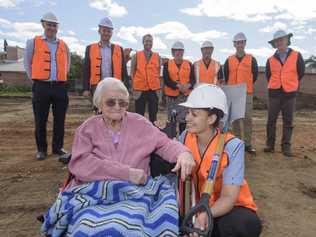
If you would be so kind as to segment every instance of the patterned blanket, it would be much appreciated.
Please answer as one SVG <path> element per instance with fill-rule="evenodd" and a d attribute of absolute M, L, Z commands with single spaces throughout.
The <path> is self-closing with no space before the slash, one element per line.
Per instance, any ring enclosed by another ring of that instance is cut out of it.
<path fill-rule="evenodd" d="M 45 220 L 42 226 L 42 232 L 52 237 L 72 236 L 79 237 L 131 236 L 131 237 L 146 236 L 150 237 L 155 236 L 178 236 L 178 208 L 175 191 L 171 186 L 167 178 L 161 176 L 154 179 L 150 178 L 144 186 L 134 185 L 128 182 L 122 181 L 98 181 L 89 183 L 74 187 L 59 194 L 58 198 L 45 215 Z"/>

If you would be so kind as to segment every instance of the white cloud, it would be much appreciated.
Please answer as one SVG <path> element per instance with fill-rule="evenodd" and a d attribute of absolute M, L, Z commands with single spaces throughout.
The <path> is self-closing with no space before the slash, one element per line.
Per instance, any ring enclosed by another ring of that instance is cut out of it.
<path fill-rule="evenodd" d="M 227 54 L 232 54 L 236 51 L 234 49 L 230 48 L 221 48 L 223 49 L 219 49 L 219 51 L 224 53 Z"/>
<path fill-rule="evenodd" d="M 274 54 L 275 50 L 271 48 L 265 47 L 262 47 L 258 48 L 246 49 L 246 53 L 247 52 L 254 55 L 255 56 L 267 58 L 273 54 Z"/>
<path fill-rule="evenodd" d="M 5 8 L 9 8 L 16 7 L 18 3 L 22 2 L 24 0 L 0 0 L 0 9 L 1 7 Z"/>
<path fill-rule="evenodd" d="M 270 56 L 274 53 L 274 49 L 266 47 L 262 47 L 258 48 L 246 48 L 246 52 L 254 55 L 254 56 L 266 58 Z M 231 48 L 223 48 L 225 49 L 220 49 L 219 51 L 224 53 L 227 54 L 234 54 L 235 52 L 235 50 Z"/>
<path fill-rule="evenodd" d="M 316 28 L 309 28 L 308 30 L 307 28 L 307 33 L 311 35 L 311 34 L 316 33 Z"/>
<path fill-rule="evenodd" d="M 11 22 L 5 19 L 0 19 L 0 29 L 4 29 L 7 31 L 0 31 L 0 37 L 5 38 L 8 40 L 9 45 L 17 45 L 23 48 L 27 39 L 33 38 L 37 35 L 41 35 L 43 32 L 42 26 L 40 23 L 28 22 Z M 69 30 L 67 32 L 67 36 L 60 36 L 66 42 L 69 47 L 71 51 L 75 52 L 81 55 L 84 55 L 85 47 L 85 42 L 82 41 L 75 37 L 75 32 Z M 62 30 L 59 30 L 59 35 L 63 34 Z"/>
<path fill-rule="evenodd" d="M 112 17 L 121 17 L 127 14 L 127 9 L 123 6 L 111 0 L 89 0 L 89 4 L 90 6 L 99 10 L 103 10 L 106 11 L 107 14 Z"/>
<path fill-rule="evenodd" d="M 5 19 L 0 18 L 0 27 L 3 28 L 10 28 L 11 26 L 11 22 Z"/>
<path fill-rule="evenodd" d="M 260 47 L 258 48 L 246 48 L 246 52 L 251 54 L 255 56 L 256 57 L 258 57 L 266 59 L 275 53 L 275 49 L 267 47 Z M 228 48 L 223 48 L 225 49 L 220 49 L 219 51 L 226 54 L 234 54 L 236 50 Z M 293 45 L 289 46 L 293 49 L 298 51 L 303 54 L 307 54 L 308 53 L 305 49 L 295 46 L 291 46 Z"/>
<path fill-rule="evenodd" d="M 68 29 L 67 34 L 71 36 L 75 36 L 76 34 L 74 31 L 70 30 L 69 31 Z"/>
<path fill-rule="evenodd" d="M 24 41 L 24 43 L 26 39 L 34 37 L 34 35 L 43 33 L 42 32 L 42 27 L 40 23 L 28 22 L 11 22 L 5 19 L 0 19 L 0 27 L 7 30 L 5 32 L 1 32 L 1 36 L 4 37 L 12 38 L 19 41 Z"/>
<path fill-rule="evenodd" d="M 26 47 L 25 46 L 25 42 L 21 42 L 8 39 L 7 38 L 7 42 L 9 46 L 18 46 L 22 48 Z"/>
<path fill-rule="evenodd" d="M 160 37 L 156 36 L 155 37 L 153 44 L 153 48 L 157 50 L 161 50 L 159 49 L 163 50 L 167 49 L 167 45 L 162 41 Z"/>
<path fill-rule="evenodd" d="M 223 38 L 227 36 L 228 33 L 215 30 L 213 30 L 202 32 L 191 32 L 187 26 L 179 22 L 175 21 L 166 22 L 147 28 L 143 27 L 131 26 L 127 27 L 123 26 L 119 29 L 117 36 L 120 38 L 125 40 L 131 43 L 136 43 L 140 40 L 142 36 L 148 33 L 152 34 L 155 38 L 154 43 L 157 36 L 162 37 L 168 40 L 189 40 L 200 43 L 203 41 L 213 39 L 219 38 Z M 157 47 L 161 46 L 160 49 L 165 49 L 166 45 L 162 42 L 161 38 L 158 38 Z"/>
<path fill-rule="evenodd" d="M 300 52 L 301 53 L 305 55 L 309 54 L 311 53 L 306 50 L 297 46 L 295 46 L 291 45 L 290 47 L 295 50 Z"/>
<path fill-rule="evenodd" d="M 52 1 L 48 1 L 48 4 L 51 6 L 56 6 L 58 4 L 56 2 Z"/>
<path fill-rule="evenodd" d="M 272 25 L 271 26 L 267 26 L 259 30 L 261 32 L 269 33 L 274 32 L 281 29 L 284 30 L 288 29 L 287 28 L 287 25 L 285 23 L 278 21 L 276 22 Z"/>
<path fill-rule="evenodd" d="M 279 0 L 278 1 L 272 0 L 259 1 L 247 0 L 235 0 L 232 5 L 232 1 L 228 0 L 223 0 L 219 1 L 215 0 L 200 0 L 197 6 L 189 8 L 181 9 L 180 11 L 186 14 L 194 16 L 224 17 L 226 18 L 243 21 L 262 21 L 275 18 L 276 19 L 314 19 L 316 16 L 315 14 L 316 10 L 316 1 L 304 0 L 297 1 Z"/>
<path fill-rule="evenodd" d="M 306 36 L 302 35 L 295 35 L 295 38 L 293 39 L 298 40 L 303 40 L 307 38 Z"/>
<path fill-rule="evenodd" d="M 83 56 L 85 51 L 85 45 L 82 41 L 77 38 L 73 36 L 61 36 L 60 38 L 65 41 L 68 46 L 70 50 L 70 51 L 75 52 L 80 55 Z"/>

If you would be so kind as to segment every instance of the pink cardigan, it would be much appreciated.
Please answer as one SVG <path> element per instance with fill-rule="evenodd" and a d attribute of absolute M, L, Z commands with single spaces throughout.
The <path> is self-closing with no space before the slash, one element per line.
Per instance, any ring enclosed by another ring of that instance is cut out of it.
<path fill-rule="evenodd" d="M 138 114 L 127 112 L 123 119 L 120 134 L 120 141 L 116 149 L 113 143 L 111 133 L 104 123 L 101 115 L 94 116 L 85 121 L 76 131 L 72 151 L 72 157 L 69 166 L 69 170 L 76 178 L 69 186 L 71 187 L 79 183 L 100 180 L 128 180 L 129 176 L 129 168 L 135 168 L 142 169 L 148 174 L 150 173 L 149 166 L 149 156 L 154 151 L 163 158 L 170 162 L 176 162 L 178 155 L 185 151 L 190 151 L 187 148 L 177 141 L 169 139 L 168 137 L 146 119 Z"/>

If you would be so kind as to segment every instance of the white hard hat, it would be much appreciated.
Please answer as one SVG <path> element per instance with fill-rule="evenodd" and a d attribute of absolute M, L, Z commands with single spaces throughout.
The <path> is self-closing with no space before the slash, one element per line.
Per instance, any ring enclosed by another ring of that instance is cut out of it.
<path fill-rule="evenodd" d="M 179 49 L 184 50 L 184 44 L 182 42 L 178 41 L 177 41 L 175 42 L 174 42 L 171 48 L 172 49 Z"/>
<path fill-rule="evenodd" d="M 56 23 L 57 24 L 59 23 L 57 17 L 51 12 L 47 12 L 49 13 L 44 14 L 42 18 L 41 17 L 41 21 L 50 22 Z"/>
<path fill-rule="evenodd" d="M 240 32 L 236 34 L 233 38 L 233 42 L 242 41 L 246 41 L 247 39 L 244 33 Z"/>
<path fill-rule="evenodd" d="M 114 28 L 113 25 L 112 20 L 108 17 L 104 17 L 106 18 L 102 18 L 99 23 L 98 26 L 100 26 L 109 28 L 113 29 Z"/>
<path fill-rule="evenodd" d="M 201 50 L 202 48 L 206 48 L 209 47 L 214 48 L 214 46 L 212 42 L 210 41 L 204 41 L 201 46 Z"/>
<path fill-rule="evenodd" d="M 273 39 L 267 42 L 270 43 L 274 48 L 274 41 L 277 39 L 285 37 L 288 37 L 289 40 L 293 35 L 292 33 L 287 33 L 283 30 L 279 30 L 275 32 L 273 36 Z"/>
<path fill-rule="evenodd" d="M 225 114 L 229 113 L 228 112 L 227 103 L 227 99 L 225 94 L 221 88 L 213 84 L 201 84 L 194 88 L 193 90 L 188 97 L 186 102 L 179 104 L 182 106 L 190 108 L 208 108 L 212 109 L 215 108 L 220 110 Z"/>

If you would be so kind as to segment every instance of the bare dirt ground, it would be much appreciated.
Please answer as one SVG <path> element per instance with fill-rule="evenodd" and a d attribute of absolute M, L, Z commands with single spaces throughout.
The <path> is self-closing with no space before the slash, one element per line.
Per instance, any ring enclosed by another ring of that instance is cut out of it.
<path fill-rule="evenodd" d="M 254 117 L 254 134 L 253 139 L 258 151 L 257 157 L 246 157 L 246 176 L 259 208 L 259 214 L 264 224 L 263 237 L 316 237 L 316 128 L 316 111 L 301 111 L 296 113 L 293 147 L 296 157 L 289 159 L 285 158 L 280 152 L 279 145 L 276 153 L 272 155 L 262 153 L 265 137 L 266 111 L 256 111 Z M 35 149 L 33 118 L 31 100 L 24 98 L 1 98 L 0 99 L 0 224 L 0 237 L 29 237 L 40 236 L 40 223 L 36 220 L 36 216 L 45 212 L 53 202 L 60 187 L 67 174 L 67 170 L 65 166 L 58 162 L 56 156 L 51 155 L 44 161 L 39 162 L 34 159 Z M 70 151 L 74 131 L 85 119 L 92 115 L 89 109 L 89 102 L 79 97 L 72 97 L 70 101 L 70 107 L 67 115 L 65 141 L 65 147 Z M 50 117 L 48 125 L 48 141 L 51 141 L 52 118 Z M 280 140 L 281 128 L 281 121 L 278 123 L 278 140 Z"/>

